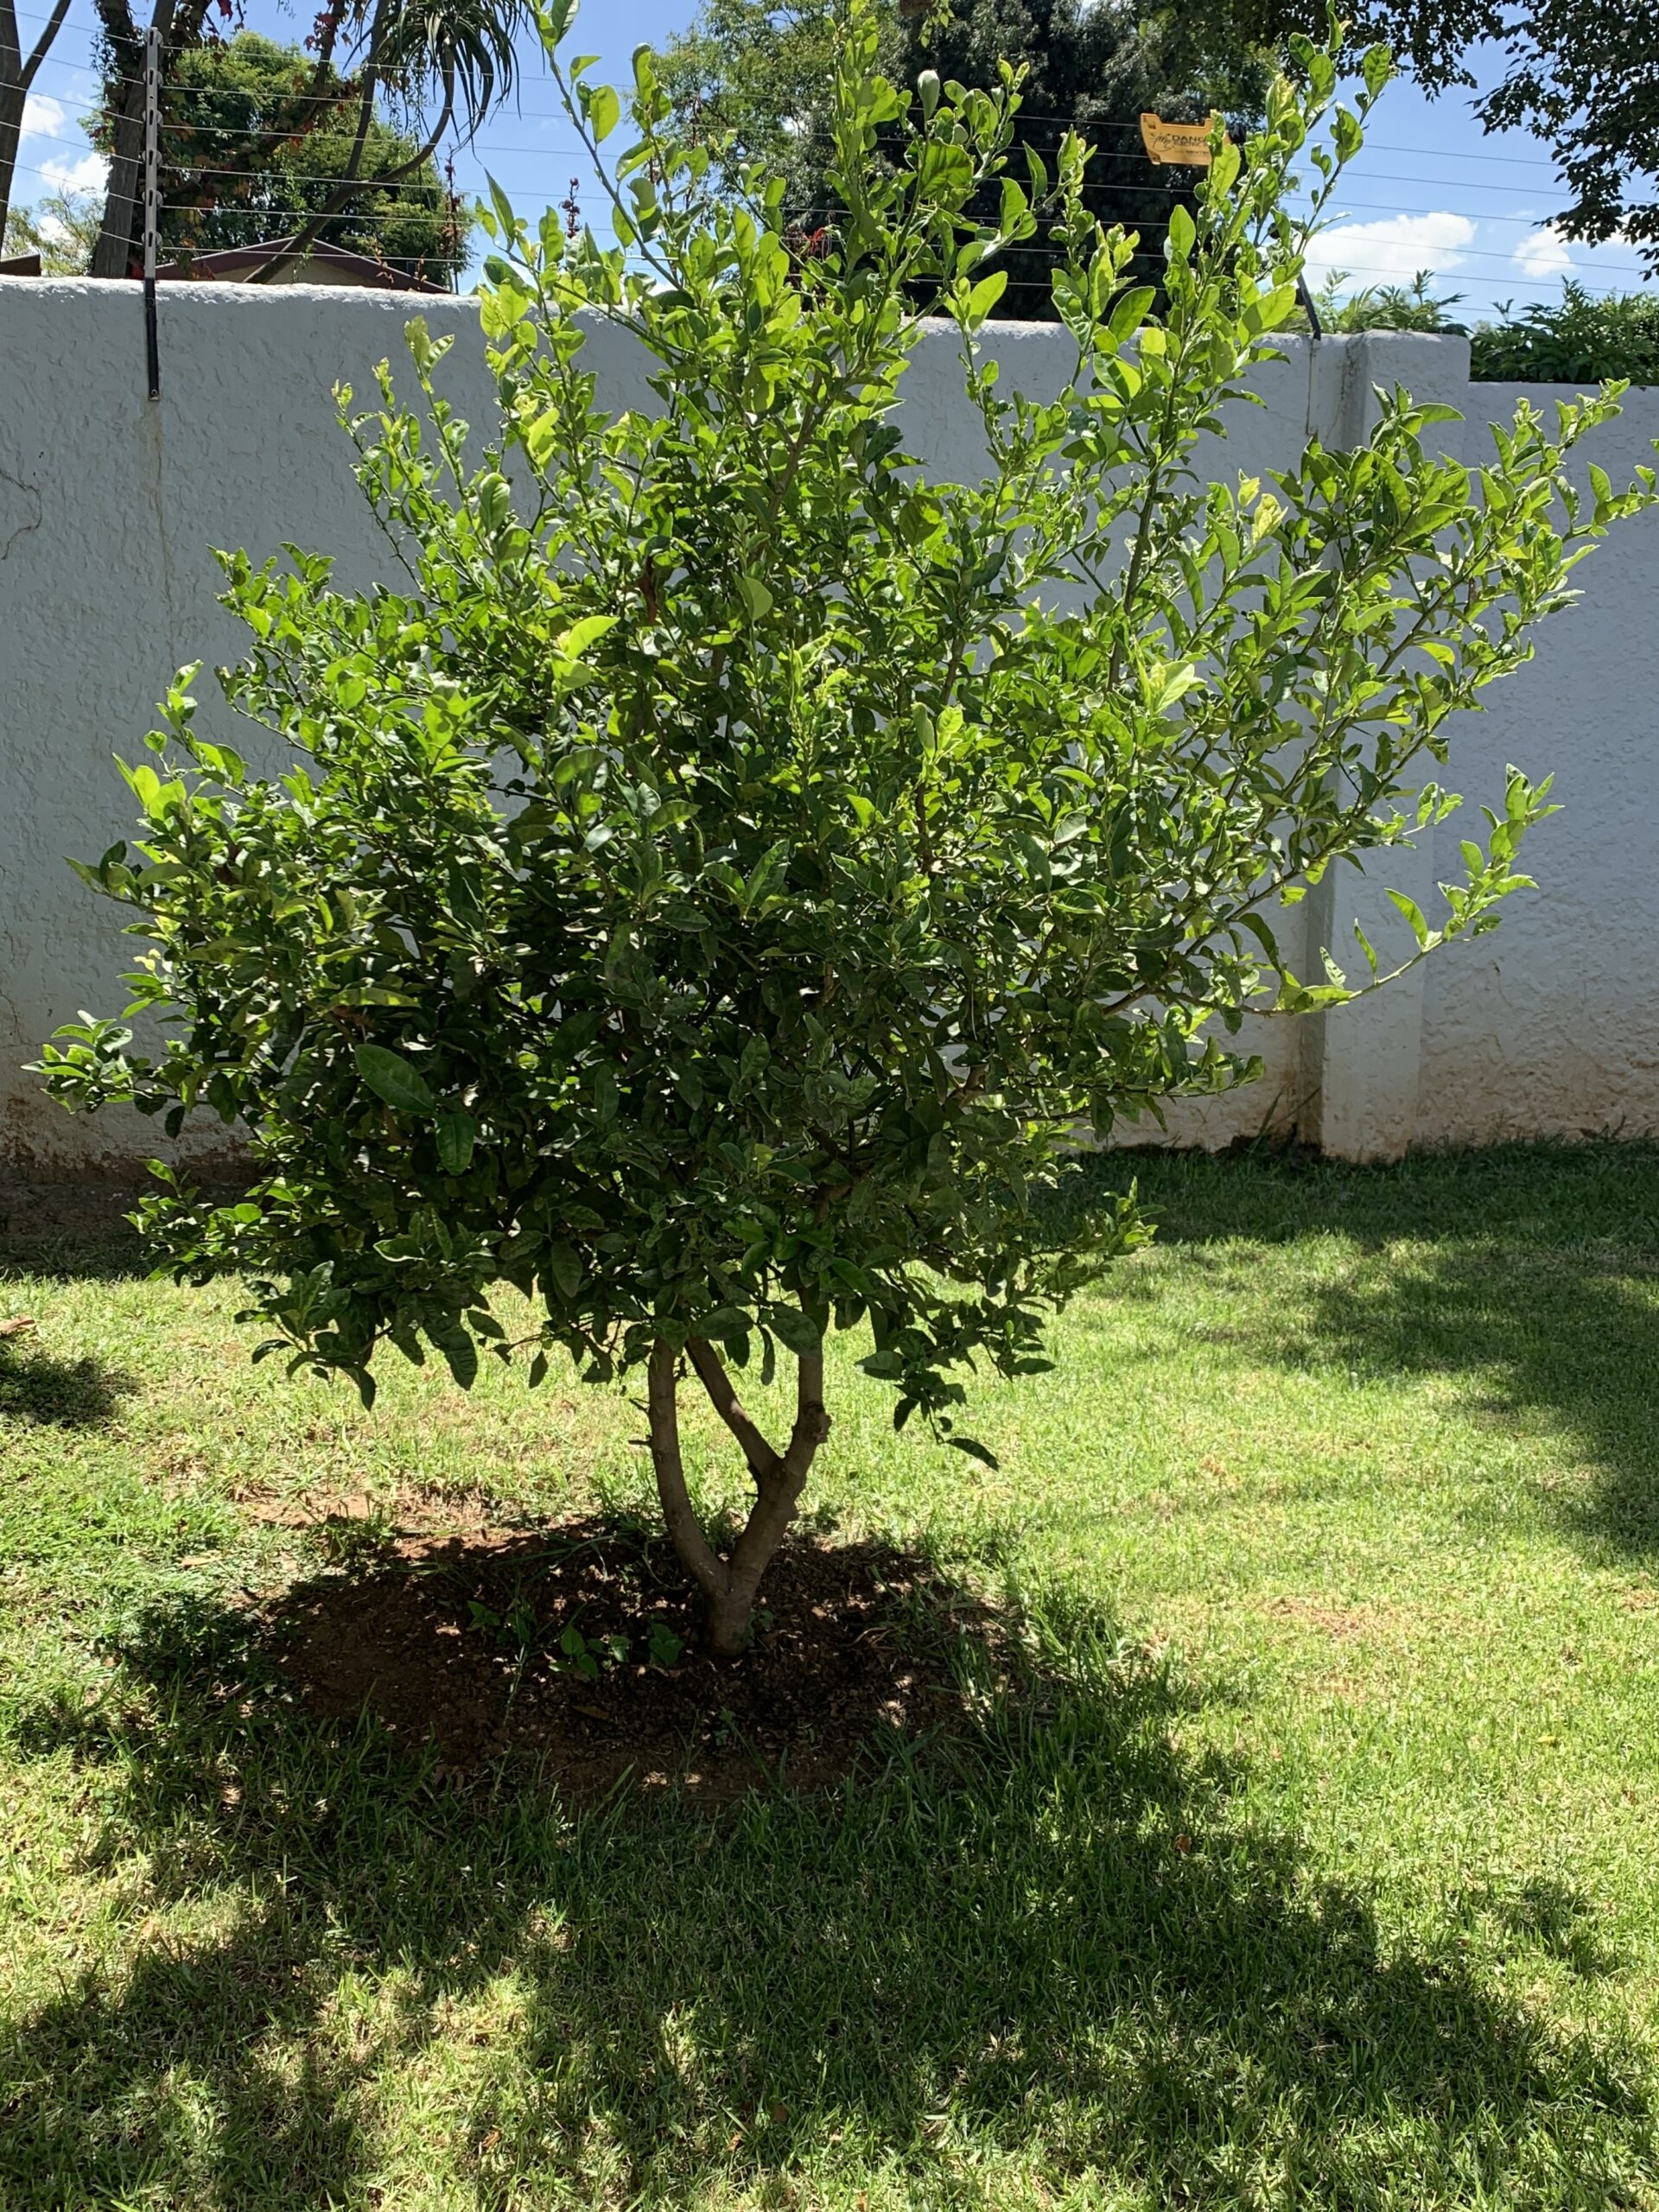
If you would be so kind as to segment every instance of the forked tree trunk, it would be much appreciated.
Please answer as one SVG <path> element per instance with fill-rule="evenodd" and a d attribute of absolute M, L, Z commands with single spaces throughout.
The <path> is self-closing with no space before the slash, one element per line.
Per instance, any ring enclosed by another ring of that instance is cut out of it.
<path fill-rule="evenodd" d="M 665 1522 L 677 1554 L 703 1594 L 709 1648 L 719 1656 L 736 1656 L 746 1648 L 757 1592 L 764 1573 L 790 1525 L 817 1452 L 830 1428 L 823 1400 L 823 1355 L 803 1357 L 798 1363 L 797 1410 L 789 1444 L 781 1454 L 772 1447 L 743 1407 L 719 1352 L 707 1340 L 691 1338 L 684 1352 L 720 1416 L 744 1451 L 756 1491 L 755 1503 L 728 1559 L 722 1559 L 709 1542 L 689 1498 L 679 1439 L 677 1392 L 681 1355 L 673 1345 L 658 1339 L 649 1360 L 647 1399 L 651 1449 Z"/>
<path fill-rule="evenodd" d="M 26 56 L 23 50 L 14 0 L 0 0 L 0 253 L 3 252 L 3 238 L 11 199 L 24 110 L 28 95 L 67 13 L 69 0 L 54 0 L 38 38 Z"/>

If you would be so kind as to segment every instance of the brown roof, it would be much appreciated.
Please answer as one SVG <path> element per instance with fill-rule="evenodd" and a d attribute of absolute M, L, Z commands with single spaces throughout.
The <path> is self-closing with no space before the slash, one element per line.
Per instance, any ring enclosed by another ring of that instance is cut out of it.
<path fill-rule="evenodd" d="M 157 280 L 234 280 L 248 276 L 292 246 L 292 238 L 277 238 L 247 246 L 216 250 L 192 255 L 188 264 L 175 261 L 158 267 Z M 423 277 L 394 269 L 368 256 L 324 243 L 315 243 L 302 257 L 307 264 L 322 264 L 338 273 L 334 281 L 346 278 L 365 287 L 429 294 L 443 293 L 448 289 Z"/>

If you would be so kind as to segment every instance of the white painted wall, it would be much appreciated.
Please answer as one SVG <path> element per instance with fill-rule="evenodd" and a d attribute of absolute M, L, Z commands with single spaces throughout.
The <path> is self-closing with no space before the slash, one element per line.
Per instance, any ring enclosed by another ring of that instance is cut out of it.
<path fill-rule="evenodd" d="M 330 393 L 341 378 L 366 397 L 378 359 L 400 361 L 408 299 L 323 288 L 168 287 L 160 301 L 163 397 L 147 401 L 138 289 L 79 280 L 0 279 L 0 1168 L 49 1174 L 124 1168 L 156 1148 L 152 1124 L 67 1117 L 21 1070 L 54 1027 L 83 1006 L 114 1011 L 124 951 L 113 912 L 83 889 L 63 860 L 96 855 L 130 829 L 130 809 L 111 755 L 133 756 L 174 667 L 234 657 L 240 634 L 216 604 L 215 546 L 264 555 L 288 541 L 334 554 L 343 579 L 367 582 L 385 568 L 387 551 L 353 480 Z M 1171 1114 L 1172 1139 L 1219 1143 L 1267 1125 L 1292 1126 L 1349 1156 L 1391 1155 L 1413 1142 L 1659 1123 L 1659 1000 L 1648 980 L 1659 940 L 1659 873 L 1651 861 L 1659 782 L 1659 518 L 1643 518 L 1586 563 L 1587 602 L 1543 631 L 1535 666 L 1490 694 L 1491 711 L 1467 720 L 1454 745 L 1454 783 L 1475 802 L 1500 796 L 1507 760 L 1536 773 L 1554 766 L 1565 812 L 1539 831 L 1533 861 L 1543 891 L 1510 904 L 1497 936 L 1450 951 L 1390 995 L 1315 1023 L 1260 1025 L 1268 1073 L 1259 1088 Z M 1336 445 L 1363 435 L 1378 381 L 1460 406 L 1470 460 L 1488 420 L 1513 410 L 1513 390 L 1469 385 L 1461 341 L 1376 336 L 1287 346 L 1287 359 L 1262 374 L 1262 407 L 1240 409 L 1214 465 L 1229 472 L 1291 464 L 1310 429 Z M 944 333 L 925 344 L 909 374 L 903 424 L 906 442 L 940 473 L 976 467 L 978 429 L 963 407 L 952 345 Z M 458 341 L 440 379 L 464 416 L 486 428 L 493 406 L 473 302 L 426 298 L 418 311 Z M 1051 390 L 1063 372 L 1065 340 L 1049 327 L 1013 325 L 995 334 L 1006 385 Z M 1659 434 L 1659 391 L 1635 394 L 1596 452 L 1617 479 Z M 1381 891 L 1351 875 L 1304 910 L 1324 937 L 1346 936 L 1354 911 L 1375 918 Z M 600 332 L 601 394 L 616 404 L 649 404 L 636 357 Z M 1455 821 L 1448 855 L 1393 856 L 1388 877 L 1428 902 L 1436 873 L 1455 873 Z"/>

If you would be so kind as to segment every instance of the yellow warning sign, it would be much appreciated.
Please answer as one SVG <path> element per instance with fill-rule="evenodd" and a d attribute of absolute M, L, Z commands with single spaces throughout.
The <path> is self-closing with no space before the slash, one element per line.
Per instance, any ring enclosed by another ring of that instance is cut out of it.
<path fill-rule="evenodd" d="M 1139 119 L 1142 138 L 1149 159 L 1155 164 L 1183 164 L 1207 168 L 1211 160 L 1210 137 L 1213 117 L 1204 122 L 1193 124 L 1166 123 L 1154 113 L 1142 112 Z"/>

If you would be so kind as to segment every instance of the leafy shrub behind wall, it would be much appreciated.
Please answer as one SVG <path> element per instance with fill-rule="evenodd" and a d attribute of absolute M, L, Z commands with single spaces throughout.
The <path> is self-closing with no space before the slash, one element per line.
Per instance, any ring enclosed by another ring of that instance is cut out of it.
<path fill-rule="evenodd" d="M 1567 278 L 1559 303 L 1533 306 L 1515 315 L 1506 305 L 1500 322 L 1478 326 L 1471 335 L 1471 377 L 1474 380 L 1588 385 L 1618 378 L 1638 385 L 1659 384 L 1659 294 L 1634 293 L 1596 297 L 1580 283 Z"/>

